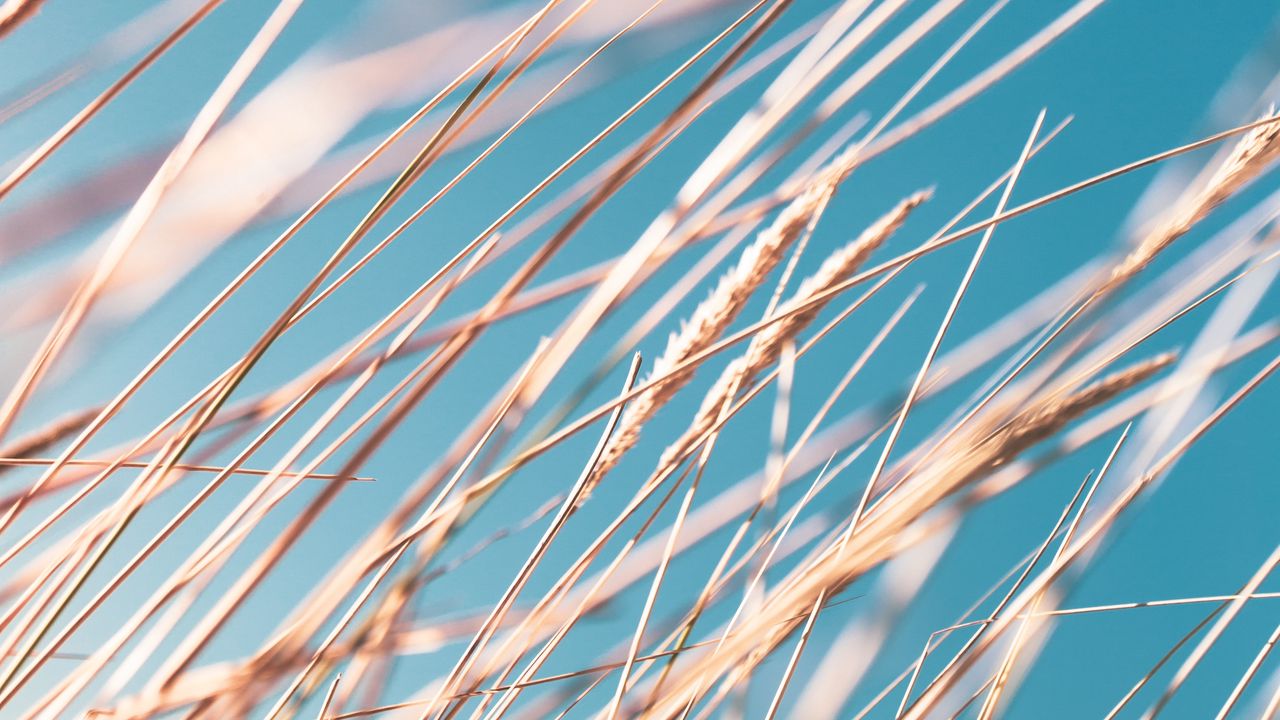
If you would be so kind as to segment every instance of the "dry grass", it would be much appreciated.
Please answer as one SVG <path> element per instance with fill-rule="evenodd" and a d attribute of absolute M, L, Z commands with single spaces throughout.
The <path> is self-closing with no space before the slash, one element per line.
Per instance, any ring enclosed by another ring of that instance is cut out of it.
<path fill-rule="evenodd" d="M 1239 209 L 1280 156 L 1280 120 L 1272 110 L 1257 118 L 1014 203 L 1018 181 L 1071 118 L 1044 132 L 1045 110 L 1005 170 L 954 210 L 925 190 L 946 167 L 895 162 L 895 150 L 959 112 L 1088 17 L 1102 0 L 1081 0 L 971 76 L 939 89 L 953 59 L 988 36 L 1007 0 L 993 2 L 960 28 L 961 1 L 843 0 L 818 13 L 785 0 L 614 3 L 540 0 L 448 16 L 368 14 L 277 76 L 255 84 L 307 5 L 291 0 L 240 11 L 255 18 L 235 50 L 208 59 L 222 70 L 177 135 L 44 192 L 36 180 L 75 159 L 81 132 L 123 103 L 222 3 L 171 3 L 137 19 L 0 105 L 0 123 L 36 112 L 101 69 L 115 74 L 7 166 L 0 193 L 1 257 L 56 258 L 0 278 L 7 384 L 0 410 L 0 474 L 0 715 L 25 718 L 578 717 L 994 717 L 1007 713 L 1058 619 L 1207 604 L 1213 611 L 1106 705 L 1112 718 L 1142 703 L 1148 718 L 1172 708 L 1249 602 L 1278 597 L 1265 589 L 1280 551 L 1221 593 L 1072 606 L 1068 592 L 1167 473 L 1279 368 L 1280 317 L 1261 316 L 1276 269 L 1276 197 Z M 1059 277 L 966 337 L 955 338 L 997 227 L 1114 180 L 1170 161 L 1200 168 L 1139 224 L 1132 245 Z M 920 637 L 924 649 L 885 687 L 862 688 L 872 670 L 899 671 L 889 643 L 975 509 L 1007 494 L 1024 498 L 1078 456 L 1106 458 L 1077 488 L 1035 548 L 952 624 Z M 172 287 L 198 287 L 199 303 L 115 385 L 96 384 L 95 364 Z M 533 137 L 537 163 L 504 168 L 544 116 L 612 106 L 592 93 L 615 82 L 627 103 L 557 150 Z M 1249 708 L 1275 715 L 1280 693 L 1263 679 L 1280 626 L 1241 663 L 1217 717 Z M 41 31 L 38 0 L 0 3 L 0 36 Z M 435 222 L 498 167 L 522 186 L 465 196 L 465 236 Z M 228 274 L 206 257 L 248 229 L 272 233 Z M 939 320 L 919 279 L 959 276 Z M 60 255 L 55 240 L 111 219 L 102 240 Z M 889 87 L 888 110 L 856 114 L 869 90 Z M 1156 260 L 1216 225 L 1226 225 L 1181 259 Z M 637 90 L 625 66 L 639 58 L 659 69 Z M 1219 404 L 1193 402 L 1212 379 L 1232 388 Z M 966 267 L 942 251 L 980 234 Z M 922 328 L 932 340 L 919 361 L 904 328 Z M 398 253 L 420 241 L 431 262 L 406 264 Z M 881 181 L 896 187 L 898 203 L 868 200 Z M 1194 334 L 1182 352 L 1165 340 L 1173 326 Z M 609 212 L 636 201 L 637 228 Z M 812 402 L 812 378 L 842 373 Z M 662 207 L 641 210 L 658 176 Z M 726 479 L 726 467 L 757 467 L 746 479 Z M 37 421 L 48 406 L 72 409 Z"/>
<path fill-rule="evenodd" d="M 0 7 L 0 38 L 12 32 L 22 23 L 28 20 L 39 12 L 44 0 L 6 0 Z"/>

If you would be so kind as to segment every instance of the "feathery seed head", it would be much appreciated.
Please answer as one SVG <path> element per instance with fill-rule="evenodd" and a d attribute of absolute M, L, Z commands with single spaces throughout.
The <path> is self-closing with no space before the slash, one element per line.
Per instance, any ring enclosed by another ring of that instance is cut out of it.
<path fill-rule="evenodd" d="M 653 364 L 649 379 L 668 377 L 664 381 L 637 396 L 624 412 L 617 432 L 608 445 L 588 486 L 588 493 L 599 481 L 637 441 L 642 426 L 691 379 L 694 369 L 672 372 L 677 367 L 716 341 L 727 327 L 735 320 L 751 296 L 775 268 L 787 250 L 803 233 L 805 229 L 822 210 L 834 186 L 826 174 L 819 173 L 779 214 L 771 225 L 759 234 L 754 242 L 745 248 L 734 267 L 722 277 L 710 294 L 694 311 L 677 332 L 671 334 L 664 352 Z"/>
<path fill-rule="evenodd" d="M 1272 117 L 1275 121 L 1257 126 L 1240 138 L 1226 157 L 1200 189 L 1181 200 L 1171 210 L 1113 270 L 1102 291 L 1109 291 L 1145 268 L 1157 255 L 1183 235 L 1216 208 L 1263 173 L 1280 154 L 1280 118 L 1273 107 L 1265 117 Z"/>
<path fill-rule="evenodd" d="M 811 323 L 827 303 L 823 301 L 765 327 L 751 341 L 746 352 L 727 366 L 705 396 L 693 422 L 681 438 L 664 452 L 660 464 L 665 467 L 681 455 L 714 424 L 722 406 L 734 390 L 750 383 L 758 373 L 775 361 L 784 343 L 793 338 Z M 912 194 L 874 222 L 855 239 L 831 255 L 812 276 L 802 281 L 795 295 L 778 309 L 778 313 L 786 313 L 853 275 L 867 258 L 900 228 L 912 211 L 932 196 L 929 189 Z"/>

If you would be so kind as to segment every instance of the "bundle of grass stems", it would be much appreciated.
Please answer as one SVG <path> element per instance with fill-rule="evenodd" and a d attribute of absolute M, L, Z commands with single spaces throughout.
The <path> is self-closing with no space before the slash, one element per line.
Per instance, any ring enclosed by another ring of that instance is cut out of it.
<path fill-rule="evenodd" d="M 954 124 L 1067 35 L 1088 37 L 1102 0 L 1065 2 L 1033 32 L 1010 39 L 1005 1 L 539 0 L 415 9 L 408 3 L 243 2 L 164 0 L 4 91 L 0 124 L 41 133 L 0 168 L 0 291 L 6 301 L 0 449 L 0 716 L 18 718 L 912 718 L 1058 716 L 1027 684 L 1043 668 L 1106 717 L 1275 717 L 1280 710 L 1280 668 L 1268 656 L 1280 632 L 1214 648 L 1280 593 L 1264 591 L 1280 550 L 1231 585 L 1190 595 L 1079 600 L 1079 594 L 1179 465 L 1243 423 L 1275 439 L 1275 419 L 1253 395 L 1279 365 L 1280 317 L 1267 314 L 1278 200 L 1260 192 L 1280 151 L 1280 120 L 1262 88 L 1199 109 L 1215 126 L 1184 142 L 1112 159 L 1081 179 L 1049 172 L 1072 141 L 1069 116 L 1052 109 L 1011 120 L 1021 134 L 952 138 Z M 1038 274 L 1036 217 L 1076 218 L 1113 186 L 1133 209 L 1117 240 L 1079 237 L 1091 255 L 1079 270 L 1031 278 L 1032 293 L 991 313 L 989 255 L 1014 256 Z M 1052 641 L 1090 623 L 1138 623 L 1165 606 L 1202 618 L 1160 633 L 1120 630 L 1130 660 L 1117 695 L 1088 674 L 1101 646 L 1054 663 Z M 66 18 L 58 0 L 0 2 L 0 45 L 56 35 Z M 175 125 L 114 122 L 155 79 L 192 67 Z M 988 145 L 998 171 L 973 184 L 911 149 L 927 138 Z M 1156 177 L 1138 204 L 1116 180 Z M 320 38 L 302 27 L 344 12 Z M 1268 443 L 1237 444 L 1267 463 Z M 966 580 L 935 587 L 951 564 Z M 1251 530 L 1268 546 L 1275 525 Z"/>

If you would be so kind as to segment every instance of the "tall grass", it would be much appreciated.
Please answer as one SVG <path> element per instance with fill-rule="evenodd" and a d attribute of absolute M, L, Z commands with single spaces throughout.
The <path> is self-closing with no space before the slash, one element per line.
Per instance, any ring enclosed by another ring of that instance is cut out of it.
<path fill-rule="evenodd" d="M 1040 676 L 1077 689 L 1106 717 L 1191 713 L 1187 687 L 1217 663 L 1217 718 L 1280 713 L 1271 631 L 1246 656 L 1228 658 L 1219 642 L 1251 608 L 1268 606 L 1275 551 L 1234 585 L 1182 596 L 1078 600 L 1127 532 L 1137 531 L 1181 460 L 1215 452 L 1204 440 L 1275 420 L 1252 395 L 1280 365 L 1274 307 L 1276 199 L 1257 192 L 1280 153 L 1280 122 L 1264 89 L 1250 107 L 1228 98 L 1203 111 L 1236 116 L 1190 141 L 1098 160 L 1093 174 L 1046 181 L 1041 158 L 1073 147 L 1069 116 L 1042 110 L 1021 137 L 959 135 L 953 123 L 1068 32 L 1089 37 L 1101 0 L 1078 0 L 1026 37 L 1008 37 L 1006 0 L 971 7 L 959 0 L 608 2 L 561 0 L 429 7 L 169 0 L 6 89 L 0 121 L 12 128 L 39 117 L 38 138 L 0 169 L 0 212 L 6 392 L 0 410 L 0 713 L 7 717 L 472 717 L 1052 717 L 1055 710 L 1023 684 Z M 987 258 L 1021 221 L 1053 213 L 1096 233 L 1073 200 L 1157 172 L 1115 248 L 1082 239 L 1091 256 L 1079 269 L 1035 277 L 1036 291 L 991 313 L 973 296 L 1002 281 Z M 1209 613 L 1184 634 L 1121 632 L 1133 662 L 1117 696 L 1096 680 L 1084 655 L 1050 662 L 1063 622 L 1131 622 L 1169 606 Z M 953 188 L 946 153 L 909 153 L 928 138 L 990 146 L 995 173 Z M 0 40 L 58 34 L 58 3 L 0 3 Z M 175 128 L 109 122 L 144 91 L 177 79 Z M 343 12 L 318 37 L 301 26 Z M 987 550 L 964 539 L 978 527 Z"/>

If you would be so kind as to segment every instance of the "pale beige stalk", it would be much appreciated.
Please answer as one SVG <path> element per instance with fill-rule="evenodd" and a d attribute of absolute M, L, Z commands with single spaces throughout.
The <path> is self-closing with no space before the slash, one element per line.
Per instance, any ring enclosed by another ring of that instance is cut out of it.
<path fill-rule="evenodd" d="M 977 424 L 953 442 L 952 449 L 902 484 L 897 502 L 885 502 L 864 518 L 852 540 L 841 549 L 835 543 L 783 579 L 757 612 L 744 620 L 739 633 L 727 639 L 715 654 L 690 663 L 645 717 L 669 717 L 681 712 L 694 688 L 709 687 L 715 678 L 736 677 L 764 658 L 802 623 L 819 592 L 831 597 L 871 569 L 929 535 L 933 528 L 926 515 L 949 495 L 997 469 L 1022 452 L 1051 435 L 1082 414 L 1143 381 L 1171 363 L 1174 356 L 1165 354 L 1112 374 L 1078 391 L 1044 395 L 1003 423 L 990 420 Z"/>
<path fill-rule="evenodd" d="M 0 457 L 23 458 L 42 452 L 66 437 L 77 432 L 95 418 L 100 410 L 97 406 L 70 413 L 55 420 L 32 432 L 15 439 L 0 449 Z"/>
<path fill-rule="evenodd" d="M 1124 282 L 1142 270 L 1159 254 L 1230 197 L 1261 175 L 1280 154 L 1280 117 L 1277 121 L 1260 125 L 1241 136 L 1223 161 L 1200 187 L 1175 205 L 1169 214 L 1157 222 L 1137 246 L 1116 266 L 1104 287 L 1104 291 Z M 1276 112 L 1272 109 L 1265 117 L 1274 117 Z"/>
<path fill-rule="evenodd" d="M 0 37 L 3 37 L 12 31 L 22 23 L 34 16 L 40 9 L 43 4 L 44 0 L 8 0 L 0 6 Z"/>
<path fill-rule="evenodd" d="M 751 296 L 780 262 L 786 250 L 820 214 L 835 186 L 826 175 L 820 175 L 807 189 L 784 209 L 770 226 L 759 234 L 754 242 L 744 249 L 736 265 L 722 277 L 710 296 L 697 307 L 678 332 L 672 334 L 663 353 L 655 362 L 649 374 L 649 380 L 670 374 L 670 378 L 636 397 L 624 413 L 619 430 L 608 446 L 588 489 L 592 489 L 601 479 L 637 441 L 642 426 L 691 379 L 694 368 L 672 373 L 673 369 L 716 341 L 727 327 L 736 319 Z"/>
<path fill-rule="evenodd" d="M 665 451 L 660 466 L 665 466 L 683 455 L 712 425 L 732 388 L 747 385 L 759 372 L 773 363 L 785 342 L 792 339 L 817 317 L 826 303 L 820 303 L 811 306 L 765 328 L 752 339 L 746 352 L 729 364 L 707 394 L 693 422 L 680 439 Z M 912 211 L 930 197 L 930 191 L 921 191 L 910 196 L 877 220 L 857 237 L 828 257 L 814 274 L 802 282 L 793 297 L 779 308 L 779 314 L 784 314 L 857 272 L 867 258 L 900 228 Z"/>

